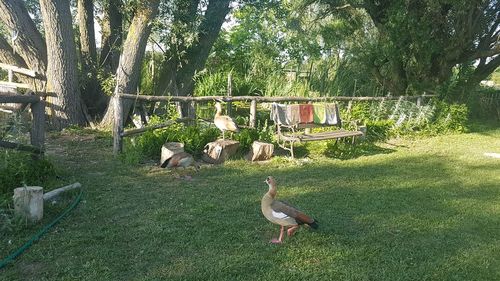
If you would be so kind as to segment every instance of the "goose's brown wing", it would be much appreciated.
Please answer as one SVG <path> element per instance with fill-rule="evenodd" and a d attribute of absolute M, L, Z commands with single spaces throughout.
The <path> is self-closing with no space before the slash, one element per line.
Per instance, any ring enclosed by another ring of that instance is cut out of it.
<path fill-rule="evenodd" d="M 304 213 L 288 203 L 282 201 L 276 200 L 275 199 L 271 205 L 272 210 L 276 212 L 280 212 L 285 214 L 293 218 L 300 224 L 301 224 L 305 223 L 310 224 L 314 222 L 314 219 L 305 214 Z"/>

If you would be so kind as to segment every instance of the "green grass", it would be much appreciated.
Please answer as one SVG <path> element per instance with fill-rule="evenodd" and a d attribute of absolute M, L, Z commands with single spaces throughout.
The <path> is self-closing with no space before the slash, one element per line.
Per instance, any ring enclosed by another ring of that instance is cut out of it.
<path fill-rule="evenodd" d="M 80 181 L 85 188 L 85 196 L 79 207 L 15 262 L 0 272 L 0 280 L 338 280 L 500 280 L 500 159 L 486 158 L 484 152 L 500 152 L 500 129 L 483 128 L 478 132 L 409 140 L 394 140 L 378 145 L 381 153 L 363 153 L 355 159 L 343 160 L 328 158 L 308 147 L 300 148 L 313 155 L 311 159 L 292 161 L 279 157 L 266 164 L 251 164 L 241 161 L 232 161 L 222 166 L 204 168 L 190 181 L 175 179 L 173 172 L 159 169 L 151 165 L 129 166 L 111 157 L 110 139 L 82 140 L 58 137 L 50 143 L 60 145 L 56 158 L 58 167 L 64 171 L 62 177 L 68 182 Z M 265 220 L 260 211 L 260 200 L 267 187 L 263 182 L 267 175 L 272 175 L 278 180 L 279 196 L 314 216 L 320 223 L 320 229 L 314 232 L 304 228 L 282 245 L 270 245 L 269 240 L 277 235 L 279 228 Z M 0 256 L 4 256 L 28 239 L 39 225 L 0 239 Z"/>

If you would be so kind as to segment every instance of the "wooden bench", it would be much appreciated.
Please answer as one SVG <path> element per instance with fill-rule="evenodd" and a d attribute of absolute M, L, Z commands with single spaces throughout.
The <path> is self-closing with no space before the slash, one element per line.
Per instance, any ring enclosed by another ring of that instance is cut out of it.
<path fill-rule="evenodd" d="M 338 125 L 330 125 L 310 123 L 304 123 L 306 124 L 299 123 L 291 125 L 286 125 L 276 119 L 276 115 L 270 114 L 275 124 L 277 129 L 278 145 L 284 149 L 290 151 L 292 159 L 294 157 L 294 143 L 299 142 L 321 141 L 326 140 L 333 140 L 338 141 L 339 139 L 352 138 L 351 144 L 355 144 L 355 137 L 364 136 L 366 132 L 366 127 L 359 127 L 354 131 L 342 129 L 340 127 L 341 122 L 339 113 L 337 112 L 337 117 L 339 120 Z M 313 133 L 308 132 L 313 128 L 320 128 L 323 127 L 338 127 L 339 129 L 332 131 L 328 131 Z M 288 142 L 290 146 L 286 146 Z"/>

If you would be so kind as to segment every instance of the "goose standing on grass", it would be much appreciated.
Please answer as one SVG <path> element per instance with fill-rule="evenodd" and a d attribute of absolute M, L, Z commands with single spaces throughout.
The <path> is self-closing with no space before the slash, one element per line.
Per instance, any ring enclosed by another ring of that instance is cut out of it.
<path fill-rule="evenodd" d="M 222 107 L 221 105 L 218 101 L 215 105 L 217 111 L 216 112 L 214 119 L 214 123 L 218 129 L 222 131 L 223 141 L 225 138 L 224 134 L 225 132 L 226 131 L 239 132 L 239 128 L 238 127 L 232 118 L 228 116 L 222 115 Z"/>
<path fill-rule="evenodd" d="M 269 189 L 267 193 L 263 197 L 261 203 L 262 214 L 270 221 L 281 226 L 280 231 L 279 239 L 272 239 L 271 243 L 275 244 L 283 242 L 284 227 L 288 227 L 287 232 L 288 236 L 292 236 L 299 227 L 300 225 L 305 224 L 309 225 L 312 229 L 317 229 L 318 227 L 316 220 L 310 217 L 294 207 L 282 201 L 275 200 L 277 194 L 276 183 L 273 177 L 269 176 L 265 181 L 268 185 Z"/>

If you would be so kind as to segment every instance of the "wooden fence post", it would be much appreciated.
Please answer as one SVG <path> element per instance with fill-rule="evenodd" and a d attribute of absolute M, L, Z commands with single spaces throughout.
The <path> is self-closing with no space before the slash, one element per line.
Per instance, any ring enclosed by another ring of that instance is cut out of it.
<path fill-rule="evenodd" d="M 257 107 L 257 101 L 254 99 L 251 100 L 250 110 L 250 114 L 249 125 L 251 128 L 255 128 L 256 127 L 256 123 Z"/>
<path fill-rule="evenodd" d="M 113 135 L 113 151 L 114 155 L 117 155 L 122 152 L 123 144 L 123 135 L 122 137 L 123 129 L 123 116 L 122 99 L 120 94 L 119 93 L 115 95 L 114 112 Z"/>
<path fill-rule="evenodd" d="M 30 140 L 30 144 L 38 148 L 42 151 L 44 150 L 45 132 L 45 102 L 42 100 L 34 103 L 31 103 L 32 125 L 31 124 Z"/>
<path fill-rule="evenodd" d="M 229 72 L 228 75 L 227 93 L 227 97 L 232 97 L 232 72 Z M 228 116 L 232 116 L 232 103 L 233 102 L 229 101 L 227 103 L 227 114 Z"/>

